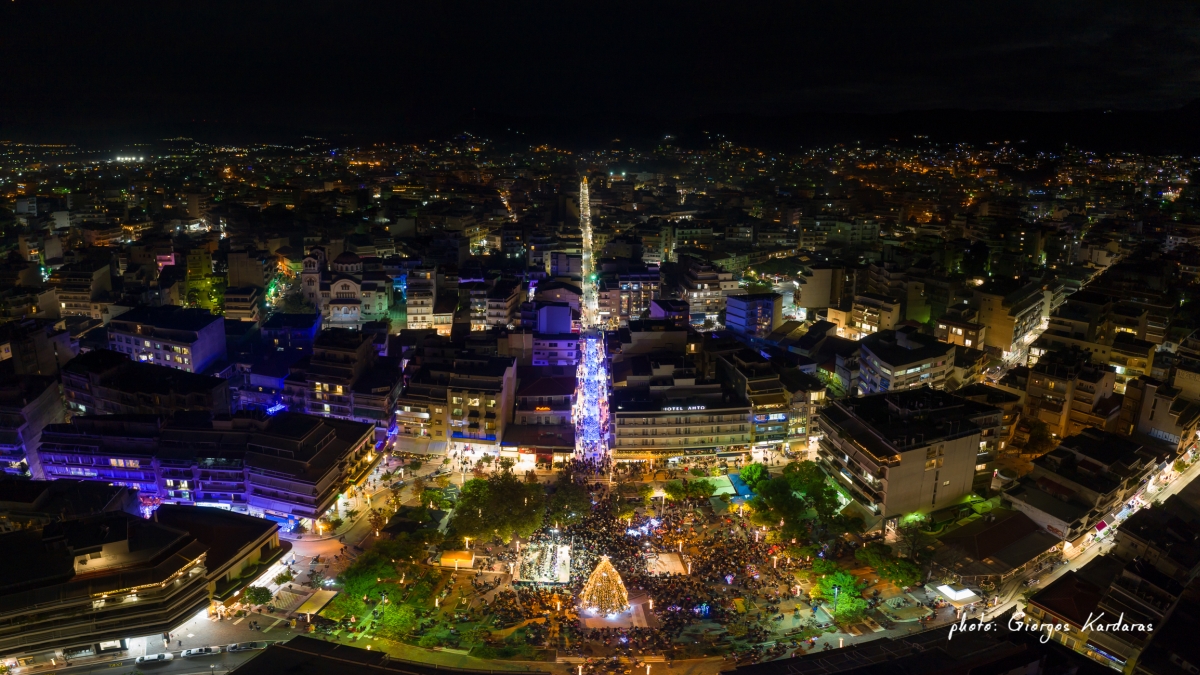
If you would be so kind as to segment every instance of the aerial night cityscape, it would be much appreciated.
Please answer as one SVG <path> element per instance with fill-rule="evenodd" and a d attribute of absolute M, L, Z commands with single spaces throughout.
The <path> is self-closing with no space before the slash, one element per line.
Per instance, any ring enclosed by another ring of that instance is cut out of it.
<path fill-rule="evenodd" d="M 1183 2 L 829 3 L 441 3 L 14 0 L 0 4 L 0 59 L 9 75 L 0 102 L 0 675 L 421 675 L 510 672 L 555 675 L 1197 675 L 1200 662 L 1200 480 L 1200 190 L 1200 4 Z"/>

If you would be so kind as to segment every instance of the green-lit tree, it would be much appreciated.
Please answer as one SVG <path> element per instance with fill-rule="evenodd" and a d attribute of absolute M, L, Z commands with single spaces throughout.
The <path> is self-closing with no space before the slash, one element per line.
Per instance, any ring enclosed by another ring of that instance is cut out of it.
<path fill-rule="evenodd" d="M 484 479 L 473 479 L 464 484 L 455 511 L 453 525 L 455 535 L 470 537 L 474 539 L 488 539 L 496 535 L 507 544 L 514 536 L 527 538 L 543 525 L 546 508 L 543 489 L 540 484 L 532 484 L 521 481 L 510 471 L 499 471 Z"/>
<path fill-rule="evenodd" d="M 848 623 L 860 619 L 866 612 L 868 604 L 861 596 L 860 583 L 857 577 L 845 571 L 837 571 L 820 577 L 810 591 L 810 595 L 813 600 L 824 600 L 837 623 Z"/>
<path fill-rule="evenodd" d="M 757 485 L 768 477 L 768 469 L 763 463 L 753 463 L 741 469 L 740 476 L 741 480 L 745 482 L 750 489 L 757 490 Z"/>
<path fill-rule="evenodd" d="M 580 521 L 591 511 L 591 498 L 586 488 L 572 481 L 566 480 L 560 480 L 555 487 L 555 491 L 549 501 L 549 508 L 547 514 L 547 518 L 562 525 L 571 525 Z"/>
<path fill-rule="evenodd" d="M 251 586 L 246 588 L 243 595 L 246 602 L 253 605 L 264 605 L 270 602 L 273 596 L 271 592 L 268 588 L 259 586 Z"/>

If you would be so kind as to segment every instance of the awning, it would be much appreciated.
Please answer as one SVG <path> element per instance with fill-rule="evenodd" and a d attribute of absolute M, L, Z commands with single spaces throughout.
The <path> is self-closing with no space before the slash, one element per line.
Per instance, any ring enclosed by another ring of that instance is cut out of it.
<path fill-rule="evenodd" d="M 311 596 L 299 607 L 294 611 L 298 614 L 316 614 L 334 598 L 339 592 L 330 590 L 319 590 Z"/>

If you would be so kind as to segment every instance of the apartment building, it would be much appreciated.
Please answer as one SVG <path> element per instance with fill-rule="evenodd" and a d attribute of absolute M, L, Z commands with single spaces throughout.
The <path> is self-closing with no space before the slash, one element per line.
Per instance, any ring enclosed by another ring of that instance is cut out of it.
<path fill-rule="evenodd" d="M 1133 498 L 1145 489 L 1144 481 L 1162 468 L 1168 456 L 1158 454 L 1134 441 L 1108 432 L 1090 428 L 1063 440 L 1055 450 L 1033 461 L 1033 471 L 1022 478 L 1003 494 L 1004 501 L 1012 504 L 1012 508 L 1023 512 L 1048 531 L 1066 541 L 1078 543 L 1079 539 L 1115 525 L 1127 515 L 1126 507 Z"/>
<path fill-rule="evenodd" d="M 1173 448 L 1178 455 L 1182 455 L 1194 448 L 1200 429 L 1200 404 L 1185 397 L 1183 391 L 1150 377 L 1142 376 L 1127 382 L 1116 432 L 1164 443 Z"/>
<path fill-rule="evenodd" d="M 756 294 L 732 294 L 726 298 L 726 318 L 725 325 L 734 332 L 751 338 L 764 338 L 782 325 L 783 317 L 782 295 L 775 293 L 760 293 Z"/>
<path fill-rule="evenodd" d="M 943 388 L 954 366 L 955 346 L 938 340 L 934 337 L 920 334 L 913 327 L 905 327 L 898 330 L 887 330 L 865 336 L 860 342 L 858 389 L 864 395 L 924 387 Z"/>
<path fill-rule="evenodd" d="M 867 510 L 890 526 L 897 518 L 913 513 L 927 513 L 951 505 L 972 491 L 981 453 L 986 453 L 985 433 L 992 437 L 1001 424 L 1002 410 L 937 390 L 924 388 L 863 397 L 829 400 L 816 419 L 823 435 L 819 442 L 818 456 L 821 464 Z"/>
<path fill-rule="evenodd" d="M 407 381 L 397 401 L 398 432 L 406 438 L 446 444 L 448 452 L 465 452 L 474 456 L 499 455 L 504 430 L 511 420 L 515 394 L 517 390 L 516 359 L 509 357 L 479 355 L 435 346 L 419 349 L 406 374 Z"/>
<path fill-rule="evenodd" d="M 611 450 L 616 461 L 649 461 L 653 463 L 663 463 L 688 457 L 721 455 L 725 453 L 744 455 L 754 436 L 749 421 L 751 409 L 749 404 L 732 393 L 723 391 L 719 384 L 696 381 L 693 371 L 672 381 L 669 386 L 654 390 L 632 389 L 616 390 L 610 399 L 610 415 L 613 438 Z"/>
<path fill-rule="evenodd" d="M 101 319 L 102 308 L 116 299 L 112 294 L 112 286 L 110 265 L 84 261 L 61 266 L 52 273 L 48 285 L 56 291 L 59 317 L 78 316 Z"/>
<path fill-rule="evenodd" d="M 291 411 L 368 423 L 375 426 L 381 440 L 395 425 L 394 409 L 402 386 L 402 376 L 398 358 L 377 356 L 374 335 L 346 328 L 329 328 L 319 332 L 314 341 L 312 355 L 294 364 L 284 382 L 284 403 Z"/>
<path fill-rule="evenodd" d="M 506 327 L 515 323 L 522 290 L 521 284 L 516 281 L 498 281 L 495 285 L 487 294 L 485 302 L 485 309 L 484 328 L 496 326 Z M 471 329 L 475 330 L 475 324 L 473 320 Z"/>
<path fill-rule="evenodd" d="M 422 267 L 409 270 L 406 277 L 405 288 L 407 323 L 408 329 L 427 329 L 433 327 L 433 315 L 434 305 L 437 298 L 437 273 L 436 268 L 428 267 Z"/>
<path fill-rule="evenodd" d="M 286 412 L 272 416 L 247 412 L 228 417 L 182 416 L 165 423 L 158 415 L 110 415 L 75 417 L 70 424 L 50 425 L 45 429 L 39 455 L 47 479 L 70 478 L 111 483 L 137 489 L 144 504 L 169 503 L 215 506 L 288 524 L 298 522 L 308 527 L 331 507 L 337 494 L 347 482 L 357 483 L 371 470 L 375 435 L 372 424 Z"/>
<path fill-rule="evenodd" d="M 225 292 L 225 298 L 224 315 L 227 319 L 252 322 L 260 325 L 264 317 L 263 312 L 263 298 L 261 289 L 253 286 L 228 288 Z"/>
<path fill-rule="evenodd" d="M 785 388 L 778 374 L 769 362 L 759 352 L 749 349 L 742 349 L 736 352 L 717 355 L 717 367 L 718 379 L 740 399 L 750 403 L 752 427 L 751 454 L 778 453 L 788 446 L 790 435 L 790 415 L 792 404 L 792 393 Z"/>
<path fill-rule="evenodd" d="M 264 343 L 270 348 L 280 351 L 297 351 L 311 354 L 314 342 L 321 329 L 321 316 L 317 314 L 294 314 L 275 312 L 261 326 L 261 333 Z"/>
<path fill-rule="evenodd" d="M 1122 407 L 1122 398 L 1115 394 L 1115 373 L 1107 367 L 1094 365 L 1086 354 L 1077 350 L 1047 352 L 1031 367 L 1027 383 L 1024 414 L 1030 419 L 1040 420 L 1048 425 L 1051 433 L 1060 438 L 1080 433 L 1086 428 L 1095 428 L 1115 432 Z"/>
<path fill-rule="evenodd" d="M 637 319 L 650 309 L 651 302 L 659 297 L 661 284 L 659 270 L 655 267 L 644 267 L 604 273 L 598 283 L 598 312 L 601 319 L 612 327 L 624 326 L 632 319 Z"/>
<path fill-rule="evenodd" d="M 11 375 L 57 375 L 61 366 L 78 354 L 78 346 L 67 329 L 58 327 L 55 321 L 43 319 L 21 319 L 0 324 L 0 374 Z"/>
<path fill-rule="evenodd" d="M 971 305 L 977 312 L 976 322 L 986 327 L 986 333 L 982 337 L 983 343 L 993 355 L 1008 359 L 1021 360 L 1028 352 L 1029 346 L 1037 335 L 1042 323 L 1045 295 L 1040 281 L 1023 283 L 1017 280 L 1005 282 L 991 282 L 975 289 Z"/>
<path fill-rule="evenodd" d="M 0 534 L 0 544 L 8 551 L 21 551 L 21 555 L 10 556 L 0 588 L 0 652 L 7 658 L 30 657 L 51 652 L 63 660 L 127 650 L 126 639 L 169 632 L 209 605 L 208 580 L 205 564 L 208 548 L 190 533 L 119 511 L 98 514 Z"/>
<path fill-rule="evenodd" d="M 948 343 L 971 348 L 982 349 L 986 342 L 987 327 L 976 321 L 977 312 L 969 308 L 953 308 L 938 318 L 934 334 L 937 339 Z"/>
<path fill-rule="evenodd" d="M 0 380 L 0 475 L 41 478 L 41 468 L 36 460 L 42 432 L 47 425 L 62 422 L 64 414 L 62 400 L 58 392 L 58 384 L 53 377 L 36 375 L 21 375 Z"/>
<path fill-rule="evenodd" d="M 1088 354 L 1093 363 L 1110 366 L 1116 375 L 1115 392 L 1124 393 L 1127 380 L 1153 374 L 1157 343 L 1148 338 L 1152 337 L 1148 310 L 1117 301 L 1105 294 L 1088 291 L 1081 291 L 1072 295 L 1049 318 L 1049 328 L 1032 344 L 1029 360 L 1034 361 L 1046 352 L 1053 350 L 1075 349 Z"/>
<path fill-rule="evenodd" d="M 109 350 L 100 349 L 81 354 L 62 368 L 62 399 L 72 414 L 152 414 L 170 418 L 176 411 L 206 411 L 213 414 L 228 414 L 232 410 L 229 380 L 145 362 L 131 361 L 123 355 Z"/>
<path fill-rule="evenodd" d="M 202 309 L 187 309 L 174 306 L 157 307 L 137 307 L 113 320 L 108 327 L 109 349 L 124 354 L 132 360 L 166 366 L 193 373 L 206 373 L 224 368 L 227 356 L 223 318 Z"/>
<path fill-rule="evenodd" d="M 1111 556 L 1098 556 L 1080 569 L 1067 572 L 1031 597 L 1026 606 L 1024 623 L 1050 627 L 1039 630 L 1052 640 L 1109 668 L 1130 674 L 1156 631 L 1167 621 L 1184 593 L 1183 585 L 1158 571 L 1153 566 L 1141 561 L 1124 562 Z M 1117 621 L 1126 627 L 1121 630 L 1100 630 L 1096 624 L 1104 626 Z"/>
<path fill-rule="evenodd" d="M 249 249 L 248 250 L 230 251 L 227 257 L 228 268 L 227 272 L 228 286 L 234 288 L 253 287 L 261 289 L 267 288 L 277 271 L 276 257 L 266 252 Z M 309 301 L 315 303 L 313 297 L 308 297 Z M 189 277 L 192 268 L 189 263 Z M 211 273 L 211 267 L 206 273 Z"/>
<path fill-rule="evenodd" d="M 846 327 L 847 337 L 854 339 L 876 333 L 882 330 L 892 330 L 902 321 L 901 304 L 898 300 L 882 295 L 871 293 L 864 293 L 855 296 L 851 306 L 851 310 Z"/>
<path fill-rule="evenodd" d="M 706 321 L 718 323 L 720 313 L 726 309 L 726 297 L 738 288 L 738 282 L 734 280 L 732 273 L 719 270 L 690 256 L 684 256 L 685 272 L 678 291 L 680 299 L 688 303 L 691 323 L 702 324 Z"/>

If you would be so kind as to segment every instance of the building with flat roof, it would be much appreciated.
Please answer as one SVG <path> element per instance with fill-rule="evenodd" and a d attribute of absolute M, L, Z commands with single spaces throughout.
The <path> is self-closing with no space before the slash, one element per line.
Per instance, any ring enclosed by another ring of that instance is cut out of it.
<path fill-rule="evenodd" d="M 1122 397 L 1115 393 L 1115 373 L 1110 367 L 1093 364 L 1087 354 L 1077 350 L 1063 350 L 1046 353 L 1031 367 L 1027 383 L 1024 414 L 1027 418 L 1039 420 L 1047 424 L 1051 433 L 1060 438 L 1080 433 L 1088 427 L 1116 432 L 1123 402 Z"/>
<path fill-rule="evenodd" d="M 856 398 L 830 400 L 818 415 L 818 423 L 825 436 L 819 441 L 819 462 L 868 511 L 881 519 L 890 520 L 913 513 L 927 513 L 952 504 L 972 492 L 979 456 L 987 451 L 986 434 L 992 435 L 1000 425 L 1002 414 L 1000 409 L 936 390 L 921 389 Z"/>
<path fill-rule="evenodd" d="M 1046 631 L 1050 638 L 1108 667 L 1130 673 L 1153 634 L 1168 618 L 1184 593 L 1183 585 L 1141 561 L 1123 562 L 1111 556 L 1097 556 L 1080 570 L 1067 572 L 1030 598 L 1026 606 L 1025 623 L 1052 627 Z M 1118 620 L 1127 627 L 1117 630 L 1099 630 L 1095 624 L 1107 625 Z"/>
<path fill-rule="evenodd" d="M 67 329 L 61 328 L 53 321 L 42 319 L 23 319 L 0 324 L 0 374 L 13 375 L 57 375 L 60 367 L 78 354 L 78 346 Z"/>
<path fill-rule="evenodd" d="M 254 286 L 244 286 L 226 289 L 224 296 L 225 300 L 225 307 L 224 316 L 228 319 L 251 322 L 257 324 L 261 323 L 263 318 L 263 290 Z"/>
<path fill-rule="evenodd" d="M 759 293 L 757 294 L 731 294 L 726 299 L 726 327 L 738 334 L 753 338 L 764 338 L 780 326 L 783 320 L 782 295 L 775 293 Z"/>
<path fill-rule="evenodd" d="M 1079 434 L 1064 439 L 1056 449 L 1033 461 L 1033 470 L 1002 494 L 1003 500 L 1024 513 L 1052 534 L 1068 542 L 1078 543 L 1081 538 L 1114 526 L 1127 515 L 1126 507 L 1133 497 L 1145 488 L 1144 481 L 1161 469 L 1166 460 L 1132 440 L 1096 429 L 1085 429 Z"/>
<path fill-rule="evenodd" d="M 228 414 L 232 410 L 229 380 L 147 362 L 133 361 L 114 351 L 100 349 L 81 354 L 62 368 L 63 399 L 73 414 L 153 414 L 168 418 L 178 411 L 205 411 L 215 414 Z"/>
<path fill-rule="evenodd" d="M 931 336 L 920 334 L 911 326 L 895 330 L 887 330 L 865 336 L 860 342 L 858 389 L 864 395 L 924 387 L 943 388 L 954 365 L 955 346 L 938 340 Z"/>
<path fill-rule="evenodd" d="M 67 659 L 127 649 L 126 638 L 168 632 L 210 604 L 205 564 L 207 547 L 190 533 L 119 511 L 103 513 L 0 534 L 0 546 L 7 551 L 22 551 L 6 560 L 6 573 L 0 583 L 0 652 L 9 658 L 53 655 Z"/>
<path fill-rule="evenodd" d="M 321 329 L 321 315 L 316 313 L 308 314 L 277 313 L 271 315 L 262 325 L 261 331 L 262 337 L 269 347 L 279 350 L 296 350 L 306 353 L 311 353 L 313 344 L 317 335 Z"/>
<path fill-rule="evenodd" d="M 227 358 L 224 319 L 204 309 L 187 309 L 174 306 L 157 307 L 136 307 L 108 324 L 109 349 L 126 355 L 131 360 L 151 363 L 196 373 L 204 373 L 222 367 Z"/>
<path fill-rule="evenodd" d="M 343 485 L 360 481 L 368 472 L 374 457 L 375 432 L 372 424 L 286 412 L 273 416 L 245 413 L 213 420 L 207 415 L 181 415 L 167 423 L 156 415 L 111 415 L 76 417 L 68 424 L 50 425 L 44 432 L 39 454 L 47 479 L 73 478 L 119 484 L 136 489 L 147 508 L 162 503 L 214 506 L 290 524 L 301 521 L 307 528 L 330 508 Z"/>
<path fill-rule="evenodd" d="M 37 461 L 37 453 L 43 429 L 48 425 L 63 421 L 64 411 L 58 391 L 58 382 L 51 376 L 26 375 L 0 379 L 0 473 L 12 476 L 41 478 L 41 468 Z"/>

